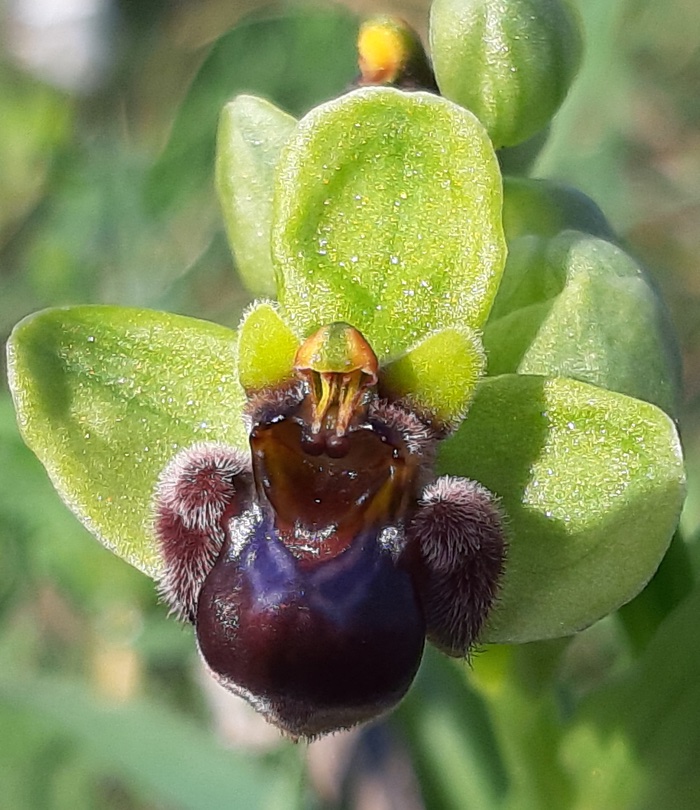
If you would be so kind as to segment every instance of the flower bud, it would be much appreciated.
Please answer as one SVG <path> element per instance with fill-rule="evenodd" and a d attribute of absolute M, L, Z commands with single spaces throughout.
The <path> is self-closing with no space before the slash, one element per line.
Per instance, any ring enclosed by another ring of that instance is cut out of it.
<path fill-rule="evenodd" d="M 576 15 L 564 0 L 436 0 L 432 5 L 430 37 L 434 69 L 442 95 L 470 110 L 481 120 L 497 148 L 517 145 L 544 128 L 561 104 L 578 69 L 582 48 L 581 33 Z"/>

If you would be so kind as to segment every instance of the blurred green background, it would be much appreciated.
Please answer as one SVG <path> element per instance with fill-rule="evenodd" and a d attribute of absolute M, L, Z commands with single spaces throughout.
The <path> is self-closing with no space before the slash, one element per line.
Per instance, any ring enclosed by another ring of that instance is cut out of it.
<path fill-rule="evenodd" d="M 700 227 L 700 7 L 695 0 L 578 0 L 588 39 L 584 66 L 533 173 L 568 180 L 593 197 L 663 290 L 683 348 L 686 398 L 680 423 L 688 460 L 689 498 L 671 560 L 633 605 L 570 641 L 485 650 L 470 670 L 430 654 L 412 691 L 396 715 L 372 727 L 307 746 L 294 746 L 214 687 L 199 667 L 190 631 L 167 618 L 150 581 L 99 546 L 60 503 L 40 465 L 19 439 L 6 382 L 0 391 L 0 807 L 10 810 L 351 807 L 356 808 L 688 808 L 700 806 L 697 758 L 700 748 L 700 640 L 696 639 L 699 604 L 692 568 L 674 564 L 686 549 L 695 568 L 700 560 Z M 283 19 L 249 0 L 3 0 L 0 7 L 0 327 L 4 342 L 18 319 L 42 307 L 78 303 L 108 303 L 162 308 L 235 326 L 250 297 L 237 281 L 217 208 L 212 180 L 215 122 L 222 102 L 239 91 L 258 92 L 296 115 L 343 90 L 354 77 L 355 14 L 379 10 L 375 2 L 317 3 L 309 13 L 290 3 Z M 383 2 L 426 33 L 428 2 Z M 256 17 L 231 30 L 251 10 Z"/>

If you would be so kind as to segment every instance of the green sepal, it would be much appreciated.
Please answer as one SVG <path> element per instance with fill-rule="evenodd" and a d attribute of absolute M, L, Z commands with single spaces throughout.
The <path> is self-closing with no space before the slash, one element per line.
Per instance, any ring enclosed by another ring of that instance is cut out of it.
<path fill-rule="evenodd" d="M 103 306 L 49 309 L 24 319 L 14 330 L 7 347 L 10 384 L 23 438 L 46 468 L 60 496 L 87 528 L 106 546 L 148 575 L 157 576 L 162 566 L 152 531 L 152 498 L 159 473 L 178 450 L 199 441 L 216 441 L 246 449 L 247 439 L 241 419 L 244 397 L 236 372 L 236 333 L 208 322 L 155 311 Z"/>
<path fill-rule="evenodd" d="M 503 223 L 507 241 L 509 245 L 521 236 L 530 235 L 553 237 L 565 230 L 576 230 L 615 242 L 617 237 L 602 211 L 594 201 L 582 192 L 569 185 L 546 179 L 503 176 Z"/>
<path fill-rule="evenodd" d="M 643 269 L 618 246 L 582 233 L 566 231 L 550 241 L 524 236 L 511 246 L 508 268 L 490 320 L 484 331 L 484 342 L 489 360 L 489 374 L 520 373 L 571 377 L 653 403 L 673 416 L 676 412 L 680 386 L 680 367 L 674 334 L 663 304 Z"/>
<path fill-rule="evenodd" d="M 502 589 L 482 641 L 516 643 L 563 636 L 581 630 L 634 597 L 652 576 L 668 546 L 679 517 L 684 497 L 684 470 L 679 439 L 673 422 L 658 408 L 638 400 L 569 379 L 508 375 L 481 380 L 468 416 L 454 436 L 444 441 L 439 448 L 438 469 L 439 473 L 464 476 L 480 482 L 500 499 L 506 518 L 509 545 Z"/>
<path fill-rule="evenodd" d="M 270 237 L 274 174 L 282 147 L 296 125 L 296 120 L 266 100 L 241 94 L 223 108 L 219 121 L 215 172 L 217 191 L 224 218 L 229 243 L 234 254 L 238 271 L 246 287 L 255 295 L 276 296 L 276 287 L 270 251 Z"/>
<path fill-rule="evenodd" d="M 272 244 L 283 314 L 297 334 L 305 337 L 324 324 L 342 320 L 361 330 L 382 362 L 396 357 L 427 334 L 451 326 L 481 327 L 488 314 L 501 276 L 505 255 L 501 218 L 501 179 L 493 148 L 483 128 L 472 114 L 441 98 L 425 93 L 408 93 L 390 88 L 362 88 L 317 108 L 303 118 L 284 149 L 278 171 Z"/>

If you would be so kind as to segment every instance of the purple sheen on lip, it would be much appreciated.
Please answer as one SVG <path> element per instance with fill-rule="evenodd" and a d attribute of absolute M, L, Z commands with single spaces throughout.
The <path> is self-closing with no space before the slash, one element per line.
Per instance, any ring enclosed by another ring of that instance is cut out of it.
<path fill-rule="evenodd" d="M 360 363 L 364 338 L 343 323 L 339 333 L 356 341 L 337 356 L 324 343 L 299 366 L 310 372 L 309 385 L 320 384 L 316 393 L 297 383 L 255 393 L 247 410 L 251 456 L 224 445 L 197 445 L 179 453 L 162 473 L 155 498 L 155 528 L 167 566 L 161 589 L 173 610 L 194 622 L 201 655 L 222 685 L 244 697 L 271 722 L 293 737 L 313 737 L 353 726 L 392 709 L 409 688 L 419 666 L 426 637 L 451 656 L 467 657 L 496 594 L 505 556 L 502 517 L 492 495 L 474 482 L 444 476 L 428 485 L 438 436 L 426 419 L 401 402 L 379 399 L 362 375 L 374 386 L 371 365 Z M 339 370 L 345 360 L 352 361 L 349 375 Z"/>
<path fill-rule="evenodd" d="M 279 540 L 271 513 L 259 515 L 244 543 L 227 541 L 200 594 L 196 623 L 199 647 L 208 665 L 227 687 L 244 695 L 270 720 L 294 736 L 309 737 L 350 726 L 386 711 L 398 702 L 412 682 L 421 659 L 425 633 L 424 620 L 409 573 L 396 565 L 392 548 L 383 546 L 381 530 L 360 532 L 346 550 L 316 566 L 305 565 Z"/>

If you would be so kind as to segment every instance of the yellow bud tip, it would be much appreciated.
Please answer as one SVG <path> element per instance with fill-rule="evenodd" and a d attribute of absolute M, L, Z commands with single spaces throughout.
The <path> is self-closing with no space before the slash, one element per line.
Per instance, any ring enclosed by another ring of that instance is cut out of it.
<path fill-rule="evenodd" d="M 357 44 L 358 52 L 358 61 L 362 84 L 382 84 L 391 83 L 399 78 L 410 55 L 409 40 L 401 23 L 390 18 L 383 17 L 366 21 L 360 28 Z"/>

